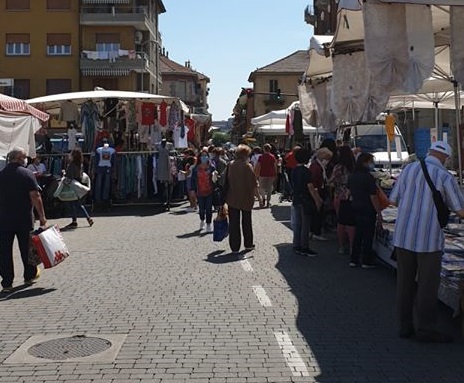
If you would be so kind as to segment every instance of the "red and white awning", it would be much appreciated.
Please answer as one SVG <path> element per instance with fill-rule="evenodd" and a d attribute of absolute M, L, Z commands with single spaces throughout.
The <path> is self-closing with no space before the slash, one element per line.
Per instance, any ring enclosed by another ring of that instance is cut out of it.
<path fill-rule="evenodd" d="M 35 108 L 27 103 L 23 100 L 0 94 L 0 111 L 2 110 L 7 112 L 32 115 L 42 121 L 44 122 L 49 120 L 49 114 L 41 111 Z"/>

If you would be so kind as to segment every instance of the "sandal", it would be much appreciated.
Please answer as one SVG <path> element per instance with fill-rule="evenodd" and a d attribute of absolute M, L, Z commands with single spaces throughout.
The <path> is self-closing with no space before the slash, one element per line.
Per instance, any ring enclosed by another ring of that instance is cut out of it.
<path fill-rule="evenodd" d="M 87 221 L 90 227 L 92 227 L 94 223 L 93 219 L 91 218 L 87 218 Z"/>

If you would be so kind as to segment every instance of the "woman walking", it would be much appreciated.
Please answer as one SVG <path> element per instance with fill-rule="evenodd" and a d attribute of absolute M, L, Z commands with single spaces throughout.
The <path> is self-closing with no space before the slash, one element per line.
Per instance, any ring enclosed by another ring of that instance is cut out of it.
<path fill-rule="evenodd" d="M 258 177 L 259 187 L 260 192 L 261 196 L 261 201 L 260 206 L 263 207 L 265 206 L 269 208 L 270 206 L 270 201 L 274 186 L 274 182 L 277 175 L 277 161 L 275 157 L 271 152 L 272 148 L 270 144 L 265 144 L 263 147 L 264 152 L 258 159 L 255 169 L 256 176 Z"/>
<path fill-rule="evenodd" d="M 83 158 L 82 153 L 80 148 L 75 148 L 77 149 L 72 150 L 69 157 L 70 161 L 65 171 L 65 176 L 69 181 L 74 180 L 78 182 L 82 182 L 83 170 Z M 66 228 L 75 228 L 78 226 L 77 221 L 78 211 L 81 209 L 84 213 L 88 223 L 90 227 L 94 224 L 93 220 L 79 198 L 78 198 L 76 194 L 76 199 L 72 201 L 68 201 L 68 206 L 71 212 L 72 222 Z"/>
<path fill-rule="evenodd" d="M 302 148 L 295 153 L 297 165 L 293 170 L 292 180 L 294 193 L 292 203 L 294 210 L 293 233 L 293 249 L 296 254 L 307 256 L 312 256 L 317 255 L 315 251 L 309 248 L 309 233 L 311 216 L 318 206 L 322 205 L 322 201 L 311 183 L 311 178 L 309 170 L 306 166 L 311 157 L 311 151 L 305 148 Z"/>
<path fill-rule="evenodd" d="M 243 234 L 245 250 L 253 250 L 255 246 L 253 242 L 252 217 L 251 213 L 253 208 L 255 191 L 257 187 L 256 178 L 252 166 L 248 161 L 251 151 L 247 145 L 240 144 L 236 150 L 236 159 L 230 162 L 226 171 L 227 176 L 226 185 L 226 200 L 229 212 L 229 244 L 232 252 L 236 253 L 240 250 L 241 244 L 241 231 Z"/>
<path fill-rule="evenodd" d="M 354 242 L 355 228 L 354 216 L 351 204 L 351 196 L 348 187 L 348 180 L 354 169 L 355 165 L 355 161 L 353 153 L 350 147 L 346 146 L 339 147 L 339 156 L 338 163 L 334 166 L 331 178 L 329 180 L 329 185 L 333 188 L 334 196 L 333 204 L 337 218 L 337 233 L 339 245 L 339 254 L 343 254 L 348 247 L 351 251 Z M 349 248 L 346 244 L 348 238 Z"/>
<path fill-rule="evenodd" d="M 351 257 L 350 267 L 356 267 L 361 265 L 364 268 L 370 268 L 375 267 L 372 246 L 376 226 L 376 222 L 381 222 L 381 209 L 377 193 L 377 187 L 376 182 L 373 176 L 370 172 L 374 167 L 374 158 L 372 154 L 366 153 L 361 153 L 357 159 L 354 173 L 349 178 L 348 185 L 352 198 L 352 205 L 355 216 L 356 229 Z"/>
<path fill-rule="evenodd" d="M 192 171 L 191 186 L 197 197 L 197 201 L 199 210 L 200 224 L 200 230 L 205 229 L 205 220 L 206 222 L 206 232 L 212 232 L 212 216 L 213 194 L 214 189 L 213 176 L 215 169 L 211 164 L 209 158 L 208 151 L 205 147 L 200 153 L 197 159 L 197 163 Z"/>

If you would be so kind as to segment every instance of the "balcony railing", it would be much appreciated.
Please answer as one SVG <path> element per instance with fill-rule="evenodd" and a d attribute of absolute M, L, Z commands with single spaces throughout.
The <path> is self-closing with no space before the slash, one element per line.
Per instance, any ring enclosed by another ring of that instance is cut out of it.
<path fill-rule="evenodd" d="M 150 14 L 147 6 L 128 5 L 109 4 L 105 5 L 86 5 L 81 7 L 80 12 L 80 25 L 100 25 L 133 26 L 140 30 L 148 30 L 155 33 L 155 23 L 153 19 L 154 15 Z"/>

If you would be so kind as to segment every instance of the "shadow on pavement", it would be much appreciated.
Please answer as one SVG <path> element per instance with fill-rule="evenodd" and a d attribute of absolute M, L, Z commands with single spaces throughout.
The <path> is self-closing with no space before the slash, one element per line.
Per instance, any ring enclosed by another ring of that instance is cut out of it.
<path fill-rule="evenodd" d="M 4 294 L 3 298 L 0 294 L 0 302 L 7 300 L 27 298 L 39 296 L 47 294 L 57 290 L 53 288 L 42 288 L 36 287 L 27 289 L 28 286 L 24 285 L 14 289 L 14 291 L 8 294 Z"/>
<path fill-rule="evenodd" d="M 207 255 L 206 261 L 211 263 L 220 264 L 228 263 L 233 262 L 237 262 L 244 259 L 244 253 L 246 252 L 232 253 L 231 252 L 224 254 L 226 250 L 217 250 Z"/>
<path fill-rule="evenodd" d="M 272 216 L 273 216 L 275 220 L 281 223 L 285 226 L 291 230 L 290 219 L 290 205 L 272 205 L 270 208 Z"/>
<path fill-rule="evenodd" d="M 291 243 L 276 245 L 279 257 L 276 267 L 285 278 L 298 303 L 297 327 L 309 346 L 314 359 L 313 363 L 317 363 L 321 373 L 316 378 L 317 382 L 377 382 L 455 382 L 462 381 L 464 374 L 464 343 L 460 335 L 460 325 L 457 318 L 453 319 L 451 310 L 443 305 L 440 306 L 439 330 L 454 335 L 456 340 L 454 344 L 429 344 L 419 343 L 411 339 L 400 339 L 397 335 L 395 319 L 395 271 L 381 267 L 369 270 L 348 268 L 348 256 L 338 254 L 334 240 L 333 243 L 310 243 L 312 247 L 320 254 L 312 259 L 293 254 Z"/>
<path fill-rule="evenodd" d="M 176 236 L 176 238 L 183 239 L 189 239 L 189 238 L 201 236 L 201 231 L 202 230 L 198 229 L 192 232 L 179 235 Z M 208 233 L 203 233 L 203 235 L 210 234 Z"/>

